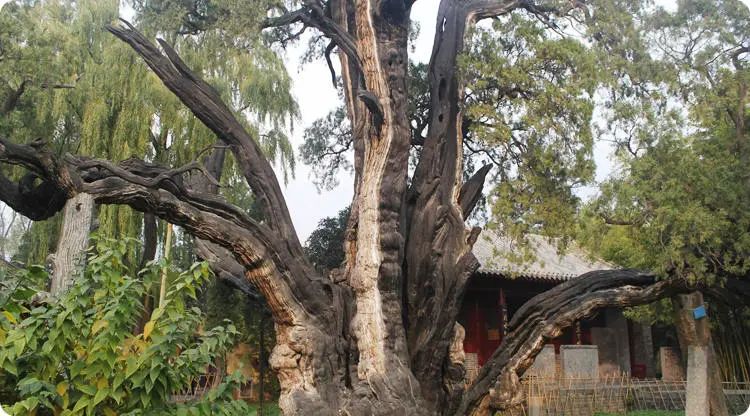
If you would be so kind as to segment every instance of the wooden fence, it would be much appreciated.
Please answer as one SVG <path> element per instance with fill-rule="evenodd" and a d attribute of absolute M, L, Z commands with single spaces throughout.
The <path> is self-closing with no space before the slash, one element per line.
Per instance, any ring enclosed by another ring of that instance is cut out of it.
<path fill-rule="evenodd" d="M 526 400 L 521 406 L 497 413 L 502 416 L 591 416 L 597 413 L 608 413 L 623 414 L 628 411 L 653 410 L 680 411 L 685 409 L 685 401 L 686 381 L 667 381 L 655 379 L 640 379 L 632 378 L 627 375 L 596 378 L 574 378 L 556 379 L 529 377 L 522 380 Z M 750 383 L 724 383 L 724 390 L 729 408 L 731 414 L 742 414 L 750 405 Z"/>

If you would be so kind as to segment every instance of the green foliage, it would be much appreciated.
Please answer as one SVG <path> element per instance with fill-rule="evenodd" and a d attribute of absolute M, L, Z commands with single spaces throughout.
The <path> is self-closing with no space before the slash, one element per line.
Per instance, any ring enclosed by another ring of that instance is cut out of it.
<path fill-rule="evenodd" d="M 650 55 L 635 60 L 661 69 L 658 77 L 648 71 L 649 65 L 628 67 L 630 79 L 641 78 L 641 84 L 631 86 L 628 104 L 613 108 L 608 122 L 613 126 L 636 125 L 627 136 L 615 127 L 610 135 L 619 147 L 620 172 L 601 185 L 599 196 L 583 210 L 580 239 L 606 258 L 624 266 L 652 269 L 662 275 L 712 283 L 726 276 L 744 277 L 750 269 L 747 259 L 750 254 L 750 209 L 750 179 L 746 167 L 750 160 L 749 133 L 750 110 L 747 93 L 750 77 L 746 54 L 738 53 L 743 46 L 747 47 L 750 13 L 747 7 L 735 0 L 715 1 L 693 0 L 680 2 L 675 13 L 659 9 L 643 17 L 644 31 L 648 29 L 652 36 L 642 39 L 643 47 Z M 628 88 L 621 84 L 612 92 L 627 96 Z"/>
<path fill-rule="evenodd" d="M 49 253 L 53 251 L 58 238 L 61 220 L 61 216 L 59 214 L 45 221 L 31 223 L 29 230 L 22 235 L 18 249 L 12 256 L 13 260 L 23 264 L 34 265 L 40 265 L 45 264 Z"/>
<path fill-rule="evenodd" d="M 750 382 L 750 309 L 731 307 L 727 308 L 714 304 L 713 319 L 711 323 L 712 338 L 717 354 L 717 361 L 723 381 Z"/>
<path fill-rule="evenodd" d="M 505 233 L 516 236 L 532 230 L 558 236 L 565 235 L 573 226 L 574 213 L 578 200 L 572 189 L 593 179 L 594 165 L 591 159 L 593 142 L 590 126 L 594 105 L 593 97 L 600 78 L 593 51 L 576 38 L 559 36 L 533 17 L 515 13 L 494 21 L 491 29 L 479 28 L 473 33 L 470 51 L 460 60 L 468 88 L 464 126 L 469 147 L 488 150 L 480 160 L 495 163 L 494 175 L 497 182 L 491 194 L 493 218 L 502 225 Z"/>
<path fill-rule="evenodd" d="M 314 121 L 312 125 L 304 130 L 304 143 L 300 146 L 299 151 L 303 163 L 309 166 L 312 171 L 312 180 L 319 190 L 333 190 L 338 184 L 337 174 L 341 171 L 351 173 L 353 169 L 348 153 L 352 148 L 353 140 L 351 127 L 344 108 L 338 107 L 324 118 Z"/>
<path fill-rule="evenodd" d="M 230 400 L 231 386 L 238 380 L 230 378 L 202 402 L 180 405 L 169 403 L 170 395 L 189 386 L 191 378 L 200 374 L 231 347 L 238 332 L 230 322 L 202 331 L 203 313 L 198 309 L 187 305 L 196 298 L 196 290 L 209 276 L 208 264 L 199 263 L 180 273 L 174 272 L 164 304 L 154 310 L 142 333 L 133 335 L 132 331 L 143 309 L 142 300 L 146 292 L 158 279 L 164 264 L 152 263 L 138 274 L 122 261 L 133 241 L 98 239 L 89 257 L 86 268 L 70 289 L 59 298 L 41 304 L 28 302 L 33 291 L 25 286 L 4 287 L 0 365 L 5 376 L 13 379 L 18 399 L 10 409 L 15 414 L 30 414 L 39 409 L 47 409 L 61 415 L 92 414 L 207 414 L 218 411 L 222 414 L 241 414 L 246 410 L 244 404 Z M 18 281 L 25 281 L 41 270 L 33 268 L 23 272 Z"/>
<path fill-rule="evenodd" d="M 60 153 L 71 152 L 118 161 L 130 157 L 137 157 L 167 165 L 178 166 L 194 160 L 199 152 L 216 142 L 216 136 L 194 117 L 145 65 L 129 47 L 106 31 L 105 26 L 116 21 L 120 13 L 120 2 L 113 0 L 52 0 L 36 1 L 16 0 L 4 5 L 0 13 L 0 132 L 19 143 L 42 137 Z M 158 33 L 174 45 L 185 61 L 217 89 L 244 126 L 253 133 L 270 159 L 276 161 L 286 180 L 294 171 L 295 159 L 288 137 L 299 110 L 291 94 L 291 80 L 280 57 L 266 45 L 259 31 L 251 30 L 264 8 L 249 7 L 237 1 L 185 2 L 135 1 L 139 29 L 154 36 Z M 99 231 L 103 235 L 139 238 L 142 230 L 142 216 L 125 206 L 106 206 L 99 210 Z M 56 242 L 57 226 L 33 226 L 19 259 L 42 264 Z M 248 189 L 230 156 L 223 175 L 223 182 L 229 185 L 220 190 L 230 199 L 241 195 L 247 201 Z M 189 30 L 200 18 L 186 17 L 193 25 L 183 23 L 182 14 L 205 13 L 218 15 Z M 6 111 L 5 106 L 17 91 L 21 94 Z M 128 257 L 135 262 L 135 252 Z"/>
<path fill-rule="evenodd" d="M 339 212 L 336 217 L 328 217 L 321 219 L 316 230 L 313 231 L 309 237 L 304 248 L 305 252 L 312 263 L 317 267 L 324 270 L 331 270 L 340 266 L 344 259 L 343 245 L 347 222 L 351 208 L 347 207 Z"/>
<path fill-rule="evenodd" d="M 0 267 L 0 310 L 2 314 L 0 318 L 0 343 L 4 343 L 9 331 L 30 311 L 28 307 L 33 296 L 37 291 L 36 287 L 46 284 L 46 282 L 39 282 L 40 278 L 46 279 L 46 273 L 40 267 L 32 267 L 17 274 L 12 273 L 6 268 Z M 16 377 L 6 372 L 0 372 L 0 403 L 11 403 L 18 400 L 18 396 L 15 390 Z"/>

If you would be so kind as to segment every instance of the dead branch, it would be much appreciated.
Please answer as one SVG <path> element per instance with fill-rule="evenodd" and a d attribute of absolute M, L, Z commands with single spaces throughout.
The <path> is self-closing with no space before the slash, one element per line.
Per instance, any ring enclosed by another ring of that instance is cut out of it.
<path fill-rule="evenodd" d="M 302 249 L 300 244 L 278 181 L 270 163 L 263 154 L 258 144 L 243 127 L 223 101 L 215 89 L 205 82 L 184 63 L 174 49 L 162 40 L 158 40 L 164 51 L 164 55 L 129 23 L 123 21 L 122 26 L 108 26 L 109 31 L 132 47 L 170 90 L 208 127 L 223 141 L 228 145 L 234 154 L 247 182 L 257 197 L 269 227 L 279 233 L 283 239 L 287 240 L 291 254 L 302 256 Z"/>

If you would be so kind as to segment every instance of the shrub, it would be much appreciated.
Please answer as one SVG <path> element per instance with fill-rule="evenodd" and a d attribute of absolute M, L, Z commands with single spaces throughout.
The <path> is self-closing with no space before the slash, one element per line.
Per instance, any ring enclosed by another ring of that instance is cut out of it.
<path fill-rule="evenodd" d="M 178 404 L 169 402 L 172 394 L 187 387 L 190 382 L 233 345 L 237 332 L 231 322 L 202 331 L 203 314 L 199 309 L 188 305 L 196 298 L 196 290 L 210 275 L 208 264 L 199 262 L 183 272 L 172 271 L 165 302 L 154 310 L 142 333 L 132 334 L 137 321 L 144 311 L 143 300 L 157 282 L 167 263 L 152 263 L 136 274 L 123 260 L 132 242 L 97 239 L 83 271 L 70 288 L 57 299 L 48 299 L 36 307 L 31 301 L 34 290 L 22 283 L 37 278 L 41 268 L 30 268 L 1 286 L 0 303 L 0 363 L 6 382 L 15 383 L 15 401 L 10 407 L 11 414 L 102 415 L 176 414 L 180 415 L 221 414 L 226 415 L 246 413 L 249 409 L 243 402 L 231 400 L 230 394 L 237 377 L 230 377 L 198 403 Z"/>

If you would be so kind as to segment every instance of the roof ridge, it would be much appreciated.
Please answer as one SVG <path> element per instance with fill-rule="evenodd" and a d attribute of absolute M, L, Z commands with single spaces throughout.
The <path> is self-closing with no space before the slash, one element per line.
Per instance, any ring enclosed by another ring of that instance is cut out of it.
<path fill-rule="evenodd" d="M 556 245 L 550 242 L 559 238 L 549 238 L 539 234 L 527 234 L 530 237 L 528 247 L 534 255 L 534 261 L 522 264 L 513 262 L 510 258 L 517 249 L 518 245 L 509 237 L 491 229 L 484 229 L 477 240 L 472 251 L 480 264 L 479 273 L 505 276 L 510 275 L 526 278 L 564 281 L 593 270 L 612 269 L 617 266 L 591 255 L 574 241 L 563 253 L 558 252 Z M 497 253 L 506 253 L 506 255 L 497 255 Z"/>

